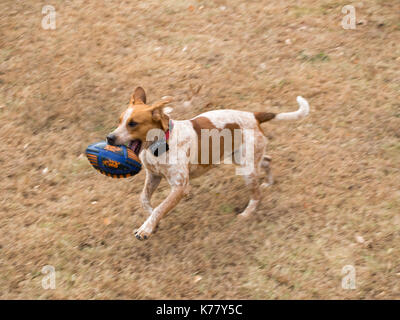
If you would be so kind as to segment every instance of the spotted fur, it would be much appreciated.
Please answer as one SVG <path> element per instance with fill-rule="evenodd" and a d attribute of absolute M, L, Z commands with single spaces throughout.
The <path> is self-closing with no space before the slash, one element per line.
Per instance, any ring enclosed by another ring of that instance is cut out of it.
<path fill-rule="evenodd" d="M 269 186 L 273 181 L 270 169 L 270 157 L 264 155 L 267 141 L 260 126 L 261 123 L 272 120 L 295 120 L 306 116 L 309 111 L 308 101 L 301 97 L 296 98 L 300 107 L 298 111 L 278 114 L 263 112 L 250 112 L 234 110 L 217 110 L 206 112 L 188 120 L 173 120 L 174 127 L 169 136 L 169 150 L 158 157 L 154 156 L 147 147 L 153 142 L 146 140 L 152 130 L 168 130 L 169 116 L 170 111 L 164 113 L 164 107 L 171 99 L 164 99 L 152 105 L 146 105 L 146 95 L 143 89 L 139 87 L 135 90 L 128 108 L 121 116 L 119 126 L 113 133 L 116 138 L 116 144 L 127 143 L 132 140 L 139 139 L 143 141 L 143 147 L 140 152 L 139 156 L 146 172 L 145 186 L 140 198 L 143 207 L 150 215 L 140 228 L 134 234 L 139 240 L 146 239 L 153 233 L 161 219 L 178 204 L 181 199 L 190 192 L 190 178 L 194 178 L 206 172 L 215 166 L 214 160 L 223 161 L 231 159 L 234 164 L 241 170 L 236 171 L 243 176 L 246 184 L 251 192 L 251 197 L 246 209 L 238 216 L 245 218 L 255 211 L 261 198 L 261 191 L 259 183 L 260 172 L 263 172 L 267 180 L 260 186 Z M 163 177 L 167 180 L 172 190 L 165 200 L 154 209 L 151 205 L 151 198 Z M 217 142 L 208 137 L 208 147 L 203 148 L 202 130 L 212 130 L 220 134 Z M 239 134 L 239 143 L 226 143 L 223 133 Z M 219 156 L 216 160 L 209 151 L 214 152 L 213 144 L 219 143 Z M 127 125 L 133 120 L 139 124 L 135 128 L 131 128 Z M 203 153 L 207 155 L 204 159 L 213 160 L 206 163 L 201 162 Z"/>

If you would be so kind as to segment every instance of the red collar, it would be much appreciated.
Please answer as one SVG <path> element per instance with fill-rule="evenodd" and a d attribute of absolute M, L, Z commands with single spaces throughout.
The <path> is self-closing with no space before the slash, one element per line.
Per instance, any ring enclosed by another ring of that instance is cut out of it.
<path fill-rule="evenodd" d="M 173 123 L 170 119 L 169 124 L 169 126 L 167 131 L 165 131 L 165 138 L 160 140 L 158 140 L 149 145 L 148 149 L 149 149 L 152 154 L 157 157 L 161 154 L 169 150 L 168 139 L 169 141 L 170 134 L 173 128 Z"/>
<path fill-rule="evenodd" d="M 170 134 L 170 133 L 172 130 L 174 125 L 172 121 L 173 120 L 169 120 L 169 127 L 165 133 L 165 140 L 168 142 Z"/>

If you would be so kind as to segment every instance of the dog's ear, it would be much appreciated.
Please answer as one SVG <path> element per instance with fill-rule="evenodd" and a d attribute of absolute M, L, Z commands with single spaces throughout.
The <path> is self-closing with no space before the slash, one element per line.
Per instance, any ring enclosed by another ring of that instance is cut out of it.
<path fill-rule="evenodd" d="M 130 100 L 130 104 L 146 104 L 146 95 L 144 89 L 141 87 L 137 87 L 132 95 Z"/>
<path fill-rule="evenodd" d="M 173 98 L 170 96 L 165 96 L 163 97 L 162 98 L 162 99 L 153 104 L 152 104 L 151 108 L 154 110 L 158 108 L 160 108 L 169 103 L 172 102 Z"/>
<path fill-rule="evenodd" d="M 172 101 L 172 97 L 167 96 L 169 97 L 163 97 L 162 99 L 151 106 L 152 110 L 152 114 L 153 120 L 160 123 L 164 131 L 168 130 L 169 122 L 168 110 L 164 110 L 167 109 L 171 109 L 172 111 L 172 108 L 164 108 L 164 106 Z"/>
<path fill-rule="evenodd" d="M 161 108 L 157 108 L 152 111 L 152 116 L 154 121 L 159 122 L 160 122 L 163 131 L 167 131 L 169 124 L 169 117 L 163 112 Z"/>

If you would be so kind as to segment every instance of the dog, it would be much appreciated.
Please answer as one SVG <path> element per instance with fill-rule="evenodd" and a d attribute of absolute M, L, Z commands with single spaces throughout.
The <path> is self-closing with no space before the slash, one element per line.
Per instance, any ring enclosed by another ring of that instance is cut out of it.
<path fill-rule="evenodd" d="M 128 108 L 120 115 L 118 127 L 114 131 L 107 135 L 107 142 L 111 145 L 128 145 L 139 157 L 145 169 L 146 175 L 145 183 L 140 199 L 143 208 L 150 215 L 140 228 L 135 231 L 136 238 L 140 240 L 148 239 L 155 230 L 160 220 L 179 203 L 179 202 L 190 190 L 190 178 L 198 177 L 212 168 L 221 161 L 228 159 L 242 171 L 246 185 L 251 190 L 251 196 L 247 206 L 238 216 L 244 218 L 248 217 L 256 210 L 261 198 L 260 186 L 269 186 L 272 182 L 272 176 L 270 170 L 270 158 L 264 154 L 267 142 L 260 125 L 268 121 L 296 120 L 306 117 L 309 112 L 309 103 L 303 98 L 298 95 L 297 100 L 299 107 L 298 111 L 285 113 L 251 112 L 224 109 L 205 112 L 189 120 L 172 120 L 169 115 L 171 108 L 165 106 L 172 101 L 172 97 L 166 97 L 153 104 L 146 104 L 146 93 L 142 87 L 137 87 L 132 94 Z M 155 209 L 151 205 L 151 197 L 160 183 L 162 177 L 166 178 L 171 188 L 169 195 Z M 267 181 L 260 185 L 259 179 L 263 171 Z M 221 135 L 215 139 L 208 133 L 212 131 Z M 237 139 L 229 139 L 229 133 L 236 135 Z M 161 135 L 150 135 L 150 132 L 161 132 Z M 220 147 L 223 140 L 224 146 Z M 204 132 L 209 134 L 203 136 Z"/>

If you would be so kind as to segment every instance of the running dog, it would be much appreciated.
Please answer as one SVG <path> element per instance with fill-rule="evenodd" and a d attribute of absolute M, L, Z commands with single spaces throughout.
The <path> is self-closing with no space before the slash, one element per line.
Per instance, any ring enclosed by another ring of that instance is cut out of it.
<path fill-rule="evenodd" d="M 131 97 L 128 108 L 120 115 L 118 127 L 106 137 L 109 145 L 128 145 L 139 157 L 146 172 L 146 176 L 144 188 L 140 198 L 142 206 L 150 215 L 139 229 L 135 231 L 136 238 L 140 240 L 148 239 L 164 216 L 176 206 L 179 202 L 190 190 L 190 178 L 194 178 L 208 171 L 223 160 L 230 159 L 227 163 L 232 163 L 238 166 L 251 192 L 251 197 L 247 206 L 238 217 L 247 217 L 256 210 L 261 198 L 259 178 L 262 171 L 266 174 L 267 181 L 260 186 L 266 186 L 272 183 L 272 177 L 270 171 L 270 158 L 264 154 L 267 141 L 260 126 L 264 122 L 270 121 L 295 120 L 306 117 L 309 112 L 309 103 L 303 98 L 298 95 L 297 100 L 299 107 L 298 111 L 285 113 L 251 112 L 225 109 L 206 112 L 188 120 L 172 120 L 169 116 L 171 108 L 164 106 L 172 101 L 172 97 L 166 97 L 153 104 L 146 104 L 146 94 L 142 87 L 137 87 Z M 152 195 L 160 183 L 162 177 L 166 178 L 171 187 L 169 195 L 156 208 L 152 207 L 150 201 Z M 218 137 L 215 140 L 210 132 L 217 133 Z M 155 132 L 161 132 L 161 136 L 150 134 Z"/>

